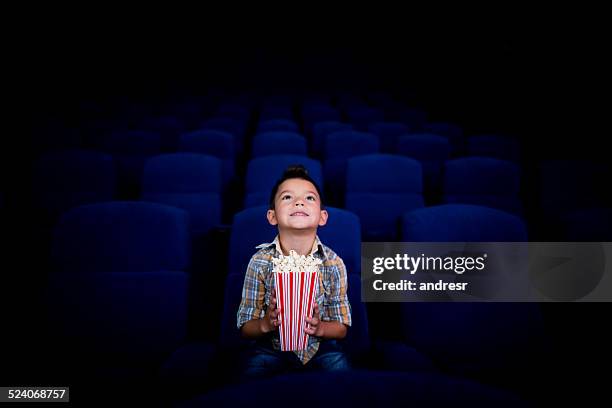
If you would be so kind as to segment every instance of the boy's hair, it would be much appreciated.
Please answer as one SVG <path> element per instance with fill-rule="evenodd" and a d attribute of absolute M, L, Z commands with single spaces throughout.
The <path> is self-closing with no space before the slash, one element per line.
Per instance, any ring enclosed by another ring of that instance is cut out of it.
<path fill-rule="evenodd" d="M 320 205 L 321 209 L 324 209 L 323 201 L 323 197 L 320 189 L 316 182 L 312 179 L 307 170 L 303 165 L 297 164 L 299 165 L 291 165 L 286 168 L 281 178 L 277 181 L 272 190 L 270 195 L 269 204 L 269 208 L 273 210 L 275 209 L 275 197 L 281 184 L 285 181 L 289 179 L 302 179 L 307 181 L 313 184 L 320 199 Z"/>

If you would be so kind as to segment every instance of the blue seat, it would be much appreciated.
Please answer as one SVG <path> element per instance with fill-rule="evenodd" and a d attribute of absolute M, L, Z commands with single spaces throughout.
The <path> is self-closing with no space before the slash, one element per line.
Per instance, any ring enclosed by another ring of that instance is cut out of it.
<path fill-rule="evenodd" d="M 381 151 L 387 153 L 397 153 L 397 141 L 400 136 L 410 133 L 410 129 L 406 124 L 398 122 L 376 122 L 370 124 L 368 127 L 368 131 L 378 136 L 380 141 Z"/>
<path fill-rule="evenodd" d="M 73 357 L 70 361 L 78 363 L 75 373 L 84 375 L 91 370 L 114 381 L 121 377 L 128 381 L 152 374 L 165 358 L 186 340 L 189 278 L 186 271 L 190 263 L 189 216 L 184 210 L 152 203 L 132 202 L 110 202 L 81 206 L 70 210 L 63 215 L 54 231 L 53 248 L 54 271 L 50 275 L 46 294 L 49 315 L 54 323 L 53 334 Z"/>
<path fill-rule="evenodd" d="M 371 341 L 369 331 L 369 326 L 366 305 L 361 299 L 361 276 L 357 274 L 347 274 L 347 293 L 351 309 L 352 326 L 348 329 L 345 339 L 339 341 L 355 365 L 360 363 L 367 356 L 371 349 Z"/>
<path fill-rule="evenodd" d="M 398 140 L 397 154 L 413 158 L 419 161 L 423 168 L 424 175 L 425 189 L 429 191 L 441 191 L 442 185 L 443 166 L 445 161 L 450 159 L 451 151 L 451 146 L 447 138 L 432 134 L 413 134 L 400 136 Z"/>
<path fill-rule="evenodd" d="M 304 156 L 294 155 L 274 155 L 256 158 L 251 160 L 247 166 L 245 192 L 246 192 L 245 203 L 245 207 L 250 207 L 260 205 L 268 205 L 271 191 L 275 183 L 282 175 L 285 169 L 290 165 L 301 164 L 307 169 L 310 175 L 322 190 L 324 188 L 321 164 L 317 161 Z"/>
<path fill-rule="evenodd" d="M 534 405 L 510 391 L 482 384 L 476 381 L 439 374 L 390 372 L 366 370 L 352 370 L 348 372 L 315 372 L 279 375 L 272 378 L 232 385 L 225 388 L 205 393 L 186 401 L 181 401 L 174 406 L 178 408 L 190 408 L 227 405 L 232 406 L 247 406 L 256 408 L 269 406 L 269 396 L 261 392 L 262 389 L 274 389 L 276 398 L 280 401 L 290 401 L 292 407 L 303 408 L 312 406 L 311 400 L 300 396 L 304 389 L 318 389 L 318 398 L 333 406 L 362 406 L 369 403 L 391 408 L 408 406 L 427 407 L 439 407 L 451 404 L 476 408 L 493 407 L 529 407 Z M 350 392 L 338 392 L 338 390 L 350 390 Z"/>
<path fill-rule="evenodd" d="M 191 219 L 191 232 L 196 236 L 202 236 L 221 223 L 221 161 L 215 157 L 192 153 L 176 153 L 156 156 L 148 160 L 144 170 L 142 200 L 161 203 L 178 207 L 187 211 Z"/>
<path fill-rule="evenodd" d="M 98 152 L 79 150 L 48 152 L 37 159 L 34 165 L 32 182 L 34 207 L 40 209 L 49 220 L 56 220 L 61 213 L 79 205 L 113 200 L 116 193 L 116 173 L 113 158 L 109 155 Z"/>
<path fill-rule="evenodd" d="M 453 154 L 458 155 L 462 154 L 465 148 L 465 142 L 462 128 L 456 124 L 443 122 L 435 122 L 422 125 L 422 131 L 426 133 L 431 133 L 446 137 L 451 144 Z"/>
<path fill-rule="evenodd" d="M 105 203 L 91 204 L 77 207 L 63 214 L 54 232 L 53 253 L 54 262 L 62 272 L 115 272 L 128 271 L 133 272 L 163 270 L 185 270 L 189 264 L 189 236 L 188 213 L 177 208 L 154 203 L 119 201 Z"/>
<path fill-rule="evenodd" d="M 342 205 L 344 201 L 346 182 L 346 174 L 347 160 L 352 157 L 362 155 L 379 153 L 379 140 L 377 136 L 369 133 L 361 132 L 350 130 L 333 132 L 327 135 L 325 145 L 324 156 L 326 159 L 324 163 L 324 172 L 326 183 L 326 196 L 328 200 L 336 205 Z"/>
<path fill-rule="evenodd" d="M 402 241 L 411 242 L 519 242 L 527 241 L 527 231 L 525 223 L 518 217 L 503 211 L 487 207 L 465 204 L 448 204 L 413 210 L 402 215 Z"/>
<path fill-rule="evenodd" d="M 516 303 L 418 302 L 407 302 L 400 304 L 404 341 L 430 357 L 448 372 L 459 375 L 495 378 L 504 378 L 506 373 L 529 366 L 536 372 L 542 364 L 541 360 L 544 354 L 544 336 L 542 315 L 537 303 Z"/>
<path fill-rule="evenodd" d="M 234 117 L 215 117 L 204 120 L 200 125 L 200 129 L 205 130 L 214 130 L 227 132 L 233 134 L 237 153 L 240 154 L 244 151 L 244 140 L 246 135 L 247 125 L 247 121 L 242 119 L 238 119 Z"/>
<path fill-rule="evenodd" d="M 239 358 L 238 353 L 232 352 L 233 350 L 242 349 L 248 346 L 249 341 L 240 337 L 240 333 L 236 326 L 237 320 L 237 314 L 240 304 L 242 296 L 242 292 L 245 276 L 245 271 L 238 273 L 232 273 L 228 274 L 225 281 L 224 292 L 223 310 L 222 314 L 219 343 L 222 350 L 229 351 L 228 355 Z"/>
<path fill-rule="evenodd" d="M 394 241 L 398 237 L 400 216 L 405 212 L 413 209 L 423 207 L 424 203 L 422 192 L 422 172 L 420 163 L 415 160 L 399 156 L 381 154 L 354 157 L 348 160 L 347 174 L 346 209 L 357 214 L 360 218 L 364 240 L 381 241 Z"/>
<path fill-rule="evenodd" d="M 280 131 L 291 132 L 298 132 L 299 128 L 297 124 L 292 120 L 288 119 L 268 119 L 260 122 L 257 127 L 257 132 L 259 133 Z"/>
<path fill-rule="evenodd" d="M 521 214 L 523 210 L 521 201 L 519 197 L 520 189 L 520 169 L 515 163 L 499 159 L 475 157 L 450 160 L 445 163 L 444 176 L 443 199 L 444 203 L 460 203 L 482 205 L 500 209 L 517 214 Z"/>
<path fill-rule="evenodd" d="M 375 134 L 350 130 L 342 130 L 330 133 L 326 136 L 325 141 L 324 155 L 325 159 L 347 159 L 354 156 L 379 153 L 379 139 Z"/>
<path fill-rule="evenodd" d="M 474 156 L 489 157 L 518 162 L 520 161 L 520 145 L 517 139 L 496 135 L 476 135 L 468 138 L 467 143 L 467 154 L 470 156 Z"/>
<path fill-rule="evenodd" d="M 337 121 L 324 121 L 322 122 L 316 122 L 313 126 L 313 136 L 312 140 L 311 149 L 312 154 L 316 157 L 322 157 L 323 152 L 327 135 L 334 132 L 339 131 L 352 130 L 353 126 L 350 124 Z"/>
<path fill-rule="evenodd" d="M 253 158 L 264 156 L 284 154 L 297 155 L 307 155 L 307 146 L 306 139 L 298 133 L 282 131 L 271 131 L 257 134 L 253 140 L 252 153 Z"/>
<path fill-rule="evenodd" d="M 236 156 L 235 141 L 233 135 L 227 132 L 211 130 L 199 130 L 183 134 L 180 138 L 178 152 L 187 152 L 204 154 L 213 156 L 222 160 L 223 172 L 222 170 L 224 183 L 227 183 L 235 177 L 235 160 Z"/>
<path fill-rule="evenodd" d="M 259 206 L 246 209 L 236 214 L 233 221 L 229 249 L 229 274 L 244 274 L 251 256 L 257 251 L 256 246 L 265 242 L 272 242 L 278 231 L 277 227 L 270 225 L 266 218 L 268 206 Z M 349 274 L 360 274 L 361 266 L 360 254 L 361 236 L 359 220 L 356 215 L 341 209 L 326 207 L 329 214 L 328 224 L 318 229 L 318 234 L 322 242 L 328 246 L 342 258 Z"/>
<path fill-rule="evenodd" d="M 538 365 L 538 357 L 542 357 L 544 338 L 542 315 L 537 303 L 519 303 L 407 302 L 401 304 L 403 336 L 405 342 L 428 355 L 446 369 L 460 375 L 500 375 L 528 365 L 535 370 Z M 443 205 L 410 211 L 403 216 L 402 240 L 414 242 L 523 242 L 528 240 L 525 223 L 516 216 L 491 208 L 469 205 Z"/>

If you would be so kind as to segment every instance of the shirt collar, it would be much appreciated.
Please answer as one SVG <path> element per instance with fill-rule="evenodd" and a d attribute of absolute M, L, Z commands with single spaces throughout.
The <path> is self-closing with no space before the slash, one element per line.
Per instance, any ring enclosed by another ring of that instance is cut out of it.
<path fill-rule="evenodd" d="M 309 255 L 314 255 L 318 252 L 322 257 L 324 259 L 327 257 L 323 248 L 323 245 L 318 236 L 316 235 L 312 248 Z M 277 235 L 274 240 L 270 243 L 264 243 L 256 246 L 257 249 L 274 247 L 278 255 L 282 254 L 282 249 L 281 251 L 279 236 Z"/>

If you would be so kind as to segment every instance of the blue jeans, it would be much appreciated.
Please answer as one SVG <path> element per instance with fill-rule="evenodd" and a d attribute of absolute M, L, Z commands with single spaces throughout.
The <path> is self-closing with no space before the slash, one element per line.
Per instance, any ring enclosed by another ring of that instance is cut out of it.
<path fill-rule="evenodd" d="M 269 342 L 262 341 L 258 341 L 254 349 L 249 354 L 244 363 L 241 375 L 241 380 L 245 380 L 268 377 L 286 372 L 318 370 L 325 371 L 346 371 L 350 369 L 350 365 L 346 356 L 342 349 L 341 345 L 335 340 L 322 340 L 319 345 L 319 349 L 313 358 L 304 365 L 292 351 L 288 351 L 284 352 L 273 349 Z"/>

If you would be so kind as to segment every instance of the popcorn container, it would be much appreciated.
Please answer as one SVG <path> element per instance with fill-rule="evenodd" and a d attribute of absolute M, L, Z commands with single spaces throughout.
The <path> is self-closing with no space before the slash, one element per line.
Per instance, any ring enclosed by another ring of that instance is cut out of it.
<path fill-rule="evenodd" d="M 293 271 L 275 272 L 275 280 L 277 301 L 277 305 L 280 309 L 280 314 L 279 318 L 280 324 L 279 330 L 281 349 L 283 351 L 293 351 L 306 349 L 308 344 L 308 334 L 306 334 L 305 329 L 307 327 L 306 318 L 312 316 L 317 294 L 318 280 L 318 270 L 311 270 L 309 271 Z"/>

